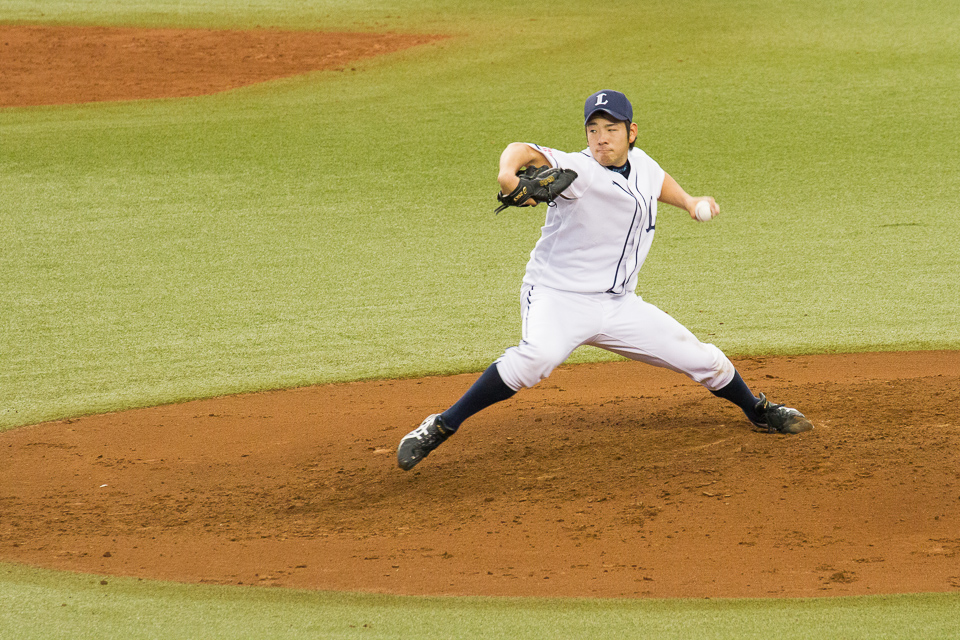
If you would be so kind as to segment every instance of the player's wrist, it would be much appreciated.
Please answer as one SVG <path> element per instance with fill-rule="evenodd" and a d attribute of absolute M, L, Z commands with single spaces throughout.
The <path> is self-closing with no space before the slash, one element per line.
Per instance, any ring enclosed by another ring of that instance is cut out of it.
<path fill-rule="evenodd" d="M 519 184 L 519 178 L 515 172 L 510 173 L 501 171 L 498 177 L 498 181 L 502 194 L 510 194 Z"/>

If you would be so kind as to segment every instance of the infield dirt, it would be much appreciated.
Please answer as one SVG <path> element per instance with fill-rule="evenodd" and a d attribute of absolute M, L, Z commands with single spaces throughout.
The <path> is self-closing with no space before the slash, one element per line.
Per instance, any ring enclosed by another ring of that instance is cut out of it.
<path fill-rule="evenodd" d="M 264 81 L 320 70 L 350 71 L 350 63 L 441 39 L 445 36 L 414 34 L 343 33 L 264 30 L 150 29 L 111 27 L 76 27 L 0 25 L 0 107 L 29 106 L 206 95 Z"/>
<path fill-rule="evenodd" d="M 954 410 L 960 400 L 960 355 L 957 351 L 748 359 L 736 362 L 748 382 L 778 400 L 803 409 L 817 429 L 795 437 L 754 432 L 738 410 L 678 374 L 631 362 L 563 367 L 539 385 L 470 419 L 456 435 L 410 473 L 396 467 L 395 448 L 400 438 L 428 414 L 447 407 L 476 379 L 475 375 L 333 385 L 215 399 L 37 425 L 0 434 L 0 560 L 71 570 L 192 582 L 418 594 L 623 597 L 749 597 L 841 595 L 960 590 L 960 428 Z"/>
<path fill-rule="evenodd" d="M 411 473 L 397 469 L 394 450 L 399 439 L 428 414 L 449 406 L 474 381 L 475 375 L 343 384 L 222 398 L 44 424 L 0 433 L 0 560 L 61 569 L 192 582 L 421 594 L 618 597 L 764 597 L 960 591 L 960 351 L 745 359 L 736 363 L 752 388 L 805 411 L 817 428 L 798 437 L 757 433 L 734 408 L 675 373 L 629 362 L 563 367 L 544 383 L 480 414 Z M 0 107 L 198 95 L 311 70 L 346 69 L 351 60 L 437 39 L 429 36 L 327 34 L 0 26 Z"/>

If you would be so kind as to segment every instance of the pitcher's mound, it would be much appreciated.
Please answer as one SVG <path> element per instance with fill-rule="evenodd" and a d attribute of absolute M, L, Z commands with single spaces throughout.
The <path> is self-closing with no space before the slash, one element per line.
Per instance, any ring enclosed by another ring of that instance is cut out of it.
<path fill-rule="evenodd" d="M 753 389 L 804 411 L 817 427 L 797 437 L 756 433 L 737 410 L 675 373 L 631 362 L 564 367 L 540 385 L 473 417 L 455 436 L 409 473 L 396 468 L 395 447 L 402 436 L 428 415 L 452 404 L 477 375 L 335 385 L 217 399 L 39 425 L 0 434 L 0 559 L 65 569 L 182 581 L 418 594 L 655 597 L 815 596 L 959 590 L 960 579 L 960 352 L 928 352 L 750 359 L 736 363 Z"/>

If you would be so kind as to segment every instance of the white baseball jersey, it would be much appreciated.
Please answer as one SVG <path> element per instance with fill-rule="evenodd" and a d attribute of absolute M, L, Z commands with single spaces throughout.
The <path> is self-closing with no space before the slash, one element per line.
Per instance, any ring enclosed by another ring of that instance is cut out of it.
<path fill-rule="evenodd" d="M 547 158 L 552 166 L 577 171 L 578 177 L 547 212 L 541 236 L 531 253 L 524 279 L 525 284 L 542 285 L 561 290 L 584 293 L 610 293 L 619 295 L 635 291 L 639 271 L 651 247 L 655 229 L 657 205 L 665 174 L 659 165 L 640 149 L 635 148 L 629 151 L 630 174 L 627 178 L 598 164 L 588 149 L 578 153 L 568 153 L 541 146 L 529 144 Z"/>
<path fill-rule="evenodd" d="M 541 235 L 528 261 L 521 294 L 522 342 L 506 350 L 496 363 L 501 380 L 513 390 L 532 386 L 546 377 L 580 345 L 592 345 L 638 361 L 681 372 L 713 391 L 728 385 L 735 375 L 735 367 L 717 347 L 700 341 L 674 318 L 634 294 L 638 273 L 650 249 L 655 229 L 657 203 L 666 173 L 639 148 L 629 151 L 630 171 L 629 179 L 600 165 L 588 151 L 571 154 L 531 144 L 555 167 L 574 169 L 579 176 L 548 209 Z"/>

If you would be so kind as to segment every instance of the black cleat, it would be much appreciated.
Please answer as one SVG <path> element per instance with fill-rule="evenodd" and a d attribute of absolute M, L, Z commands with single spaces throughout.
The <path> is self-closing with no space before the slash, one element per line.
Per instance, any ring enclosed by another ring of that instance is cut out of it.
<path fill-rule="evenodd" d="M 397 452 L 398 465 L 404 470 L 410 470 L 455 432 L 446 427 L 440 414 L 434 414 L 425 419 L 421 425 L 406 435 L 400 442 Z"/>
<path fill-rule="evenodd" d="M 761 392 L 759 401 L 754 410 L 756 416 L 750 418 L 751 422 L 760 429 L 772 433 L 796 434 L 814 429 L 813 424 L 798 410 L 779 404 L 771 403 Z"/>

